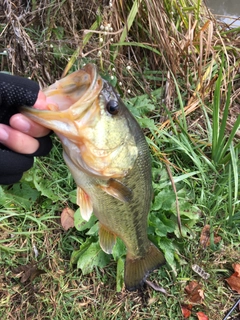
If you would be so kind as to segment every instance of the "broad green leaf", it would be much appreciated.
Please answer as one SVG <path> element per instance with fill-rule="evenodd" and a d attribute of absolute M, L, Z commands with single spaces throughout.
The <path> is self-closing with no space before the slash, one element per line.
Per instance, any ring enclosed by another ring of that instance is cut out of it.
<path fill-rule="evenodd" d="M 165 258 L 167 262 L 171 267 L 172 269 L 175 273 L 176 275 L 176 264 L 174 256 L 175 254 L 175 249 L 171 239 L 166 238 L 162 238 L 159 242 L 158 245 L 159 247 L 164 253 Z"/>
<path fill-rule="evenodd" d="M 162 190 L 155 196 L 154 201 L 152 208 L 152 210 L 157 211 L 161 209 L 164 210 L 171 210 L 172 205 L 176 199 L 175 193 L 172 191 L 166 190 Z"/>
<path fill-rule="evenodd" d="M 91 243 L 89 247 L 78 257 L 77 267 L 81 269 L 84 275 L 85 275 L 92 272 L 94 268 L 94 267 L 98 267 L 102 268 L 106 266 L 109 262 L 111 258 L 111 256 L 102 251 L 98 242 L 94 242 L 96 243 Z"/>
<path fill-rule="evenodd" d="M 11 201 L 11 202 L 16 204 L 16 203 L 23 207 L 26 210 L 30 210 L 39 196 L 40 196 L 40 192 L 39 192 L 35 189 L 34 189 L 28 184 L 23 182 L 21 182 L 15 184 L 9 189 L 4 191 L 5 196 L 4 200 L 7 201 Z"/>
<path fill-rule="evenodd" d="M 91 229 L 95 224 L 97 220 L 97 219 L 93 214 L 91 217 L 89 221 L 84 220 L 80 212 L 80 208 L 77 210 L 74 215 L 74 222 L 75 228 L 79 231 L 83 231 L 89 229 Z"/>

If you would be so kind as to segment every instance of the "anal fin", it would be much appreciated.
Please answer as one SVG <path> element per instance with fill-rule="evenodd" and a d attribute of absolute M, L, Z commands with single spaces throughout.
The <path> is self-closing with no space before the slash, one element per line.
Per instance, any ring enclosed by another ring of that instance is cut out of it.
<path fill-rule="evenodd" d="M 111 254 L 112 252 L 112 250 L 116 242 L 116 236 L 111 232 L 107 229 L 99 222 L 99 239 L 100 245 L 103 251 L 107 253 L 107 254 Z"/>
<path fill-rule="evenodd" d="M 165 259 L 163 254 L 154 244 L 150 242 L 149 248 L 145 256 L 139 258 L 133 259 L 127 255 L 125 263 L 125 269 L 124 278 L 126 289 L 130 291 L 138 289 L 143 284 L 150 272 L 159 267 L 165 263 Z"/>
<path fill-rule="evenodd" d="M 107 193 L 117 199 L 123 202 L 129 202 L 132 198 L 132 190 L 119 181 L 111 178 L 110 180 L 109 178 L 107 185 L 100 185 L 100 188 Z"/>
<path fill-rule="evenodd" d="M 87 221 L 89 220 L 93 211 L 93 208 L 91 200 L 89 196 L 85 193 L 83 189 L 81 189 L 78 185 L 77 190 L 77 204 L 79 205 L 81 213 L 83 219 Z"/>

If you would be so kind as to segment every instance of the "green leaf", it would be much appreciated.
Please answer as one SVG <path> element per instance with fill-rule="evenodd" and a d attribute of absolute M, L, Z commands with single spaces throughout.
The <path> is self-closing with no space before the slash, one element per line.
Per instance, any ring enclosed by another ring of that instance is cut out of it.
<path fill-rule="evenodd" d="M 115 261 L 116 261 L 122 257 L 126 254 L 126 247 L 123 242 L 120 238 L 117 238 L 116 243 L 113 248 L 113 250 L 112 254 Z"/>
<path fill-rule="evenodd" d="M 165 258 L 167 262 L 171 267 L 174 272 L 176 273 L 176 264 L 174 256 L 175 256 L 175 249 L 171 239 L 166 238 L 162 238 L 159 242 L 158 245 L 160 248 L 164 253 Z"/>
<path fill-rule="evenodd" d="M 10 189 L 4 191 L 4 201 L 10 201 L 21 206 L 26 210 L 30 210 L 39 196 L 40 196 L 40 192 L 39 192 L 35 189 L 32 188 L 29 184 L 22 182 L 23 183 L 18 183 L 14 184 Z"/>
<path fill-rule="evenodd" d="M 33 180 L 35 188 L 41 193 L 41 195 L 46 197 L 54 201 L 58 201 L 59 200 L 59 196 L 53 192 L 52 188 L 49 188 L 49 183 L 48 179 L 46 179 L 42 178 L 41 173 L 41 171 L 37 170 L 36 171 L 34 174 L 34 180 Z"/>
<path fill-rule="evenodd" d="M 75 228 L 79 231 L 83 231 L 89 229 L 91 229 L 95 224 L 97 220 L 97 219 L 93 214 L 88 222 L 82 218 L 81 212 L 80 214 L 80 209 L 78 209 L 74 214 L 74 222 Z"/>
<path fill-rule="evenodd" d="M 157 211 L 161 209 L 164 210 L 170 210 L 172 206 L 176 199 L 175 193 L 172 191 L 166 190 L 162 190 L 155 196 L 154 201 L 152 208 L 152 210 Z"/>
<path fill-rule="evenodd" d="M 125 259 L 121 258 L 119 258 L 117 262 L 117 270 L 116 285 L 117 289 L 116 287 L 117 292 L 120 292 L 122 289 L 124 282 L 124 269 Z"/>
<path fill-rule="evenodd" d="M 111 258 L 111 256 L 102 251 L 98 242 L 94 242 L 96 243 L 91 243 L 89 247 L 80 254 L 78 258 L 77 267 L 81 269 L 84 275 L 85 275 L 92 272 L 94 268 L 94 267 L 98 267 L 102 268 L 106 266 L 109 262 Z"/>
<path fill-rule="evenodd" d="M 152 228 L 155 234 L 156 234 L 161 237 L 163 237 L 167 236 L 167 233 L 173 233 L 175 230 L 177 226 L 177 223 L 167 218 L 166 217 L 164 213 L 156 215 L 157 214 L 151 214 L 149 218 L 149 222 L 150 230 L 152 226 Z"/>
<path fill-rule="evenodd" d="M 86 232 L 86 235 L 94 235 L 98 234 L 99 227 L 98 222 L 96 223 L 89 229 L 90 230 Z"/>
<path fill-rule="evenodd" d="M 71 265 L 76 264 L 77 264 L 80 257 L 83 253 L 85 251 L 88 249 L 92 241 L 92 238 L 88 238 L 81 246 L 79 250 L 77 250 L 73 251 L 71 256 L 70 263 Z"/>
<path fill-rule="evenodd" d="M 134 108 L 138 110 L 140 115 L 145 115 L 150 112 L 155 110 L 155 105 L 150 99 L 148 95 L 141 95 L 143 96 L 138 96 L 134 98 L 128 100 L 126 103 L 128 106 L 129 107 Z"/>
<path fill-rule="evenodd" d="M 143 128 L 147 128 L 151 131 L 154 131 L 156 127 L 153 119 L 151 119 L 145 116 L 141 117 L 143 118 L 138 118 L 137 120 L 141 127 Z"/>

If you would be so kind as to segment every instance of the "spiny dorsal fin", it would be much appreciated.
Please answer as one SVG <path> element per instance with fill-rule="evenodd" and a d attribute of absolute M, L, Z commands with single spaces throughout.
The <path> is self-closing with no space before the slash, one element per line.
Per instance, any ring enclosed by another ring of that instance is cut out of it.
<path fill-rule="evenodd" d="M 100 188 L 110 195 L 119 200 L 123 202 L 129 202 L 132 198 L 132 190 L 119 181 L 111 178 L 110 180 L 109 178 L 107 185 L 105 186 L 101 185 Z"/>
<path fill-rule="evenodd" d="M 89 196 L 78 186 L 77 189 L 77 204 L 79 205 L 81 213 L 83 219 L 87 221 L 89 220 L 93 211 L 93 208 L 91 200 Z"/>

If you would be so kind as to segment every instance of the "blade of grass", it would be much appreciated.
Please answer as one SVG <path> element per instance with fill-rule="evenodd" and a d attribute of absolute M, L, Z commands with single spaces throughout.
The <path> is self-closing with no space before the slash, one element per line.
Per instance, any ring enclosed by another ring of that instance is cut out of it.
<path fill-rule="evenodd" d="M 222 71 L 222 66 L 220 69 L 218 78 L 216 82 L 215 90 L 214 94 L 213 113 L 213 118 L 212 137 L 212 157 L 215 163 L 216 162 L 217 164 L 218 160 L 216 157 L 218 142 L 219 132 L 219 119 L 220 101 L 221 97 L 220 93 L 221 89 Z"/>
<path fill-rule="evenodd" d="M 133 4 L 129 14 L 125 25 L 120 38 L 119 43 L 120 43 L 124 42 L 131 27 L 133 23 L 138 12 L 138 10 L 142 0 L 135 0 Z M 113 60 L 114 62 L 117 56 L 118 52 L 118 50 L 119 46 L 118 45 L 113 56 Z"/>
<path fill-rule="evenodd" d="M 62 76 L 61 78 L 65 77 L 66 75 L 69 71 L 79 56 L 79 55 L 82 51 L 86 45 L 89 41 L 93 34 L 94 33 L 88 32 L 84 37 L 81 45 L 75 50 L 65 68 L 62 74 Z M 95 31 L 99 25 L 102 20 L 102 17 L 99 16 L 97 20 L 93 23 L 89 30 L 91 30 Z"/>
<path fill-rule="evenodd" d="M 228 207 L 229 215 L 228 213 L 229 220 L 229 224 L 231 227 L 232 223 L 232 218 L 234 213 L 232 197 L 232 167 L 231 165 L 227 166 L 229 167 L 228 184 Z"/>
<path fill-rule="evenodd" d="M 238 164 L 239 158 L 238 159 L 239 153 L 239 151 L 237 147 L 236 150 L 234 150 L 233 143 L 231 143 L 230 148 L 231 157 L 232 163 L 231 161 L 233 171 L 234 185 L 234 202 L 237 202 L 238 197 L 239 179 L 239 171 L 238 173 L 239 168 Z"/>

